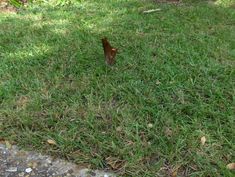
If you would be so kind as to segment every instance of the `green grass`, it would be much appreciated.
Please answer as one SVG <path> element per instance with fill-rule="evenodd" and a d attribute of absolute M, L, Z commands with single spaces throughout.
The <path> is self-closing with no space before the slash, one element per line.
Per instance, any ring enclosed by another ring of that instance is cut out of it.
<path fill-rule="evenodd" d="M 129 0 L 92 0 L 68 7 L 32 7 L 17 14 L 0 14 L 0 136 L 15 142 L 22 147 L 65 158 L 78 164 L 91 164 L 93 168 L 106 169 L 111 167 L 106 158 L 111 157 L 120 161 L 122 168 L 117 172 L 123 176 L 167 176 L 178 168 L 179 177 L 185 173 L 189 176 L 233 176 L 234 172 L 225 169 L 227 164 L 235 161 L 235 112 L 234 108 L 235 82 L 234 62 L 235 54 L 235 9 L 230 7 L 208 5 L 204 3 L 175 5 L 156 4 L 149 1 Z M 105 66 L 101 40 L 105 36 L 109 37 L 112 45 L 119 49 L 116 66 L 111 67 Z M 162 11 L 145 15 L 141 11 L 160 7 Z M 46 143 L 47 139 L 54 139 L 58 145 L 53 146 Z M 200 145 L 201 136 L 206 136 L 207 141 L 204 146 Z"/>

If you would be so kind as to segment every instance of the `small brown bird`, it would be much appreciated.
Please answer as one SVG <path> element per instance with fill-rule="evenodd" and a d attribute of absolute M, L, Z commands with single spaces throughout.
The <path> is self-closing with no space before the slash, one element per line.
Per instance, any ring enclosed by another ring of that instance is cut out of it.
<path fill-rule="evenodd" d="M 104 50 L 105 60 L 107 65 L 113 65 L 115 62 L 115 58 L 117 51 L 117 49 L 112 47 L 108 41 L 106 37 L 102 39 L 103 48 Z"/>

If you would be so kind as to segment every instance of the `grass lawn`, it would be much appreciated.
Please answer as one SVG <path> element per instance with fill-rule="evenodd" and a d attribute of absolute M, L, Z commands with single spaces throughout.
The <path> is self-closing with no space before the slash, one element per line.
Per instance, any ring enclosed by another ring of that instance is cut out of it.
<path fill-rule="evenodd" d="M 0 14 L 0 137 L 7 139 L 25 148 L 61 157 L 85 166 L 102 169 L 111 169 L 123 176 L 168 176 L 173 173 L 182 176 L 233 176 L 235 173 L 226 169 L 227 164 L 235 161 L 235 34 L 235 8 L 201 3 L 175 5 L 167 4 L 157 4 L 150 1 L 133 0 L 93 0 L 83 1 L 75 6 L 65 7 L 58 7 L 50 6 L 42 8 L 35 6 L 16 14 Z M 107 67 L 104 62 L 104 58 L 101 40 L 106 35 L 113 46 L 118 48 L 117 63 L 112 67 Z M 153 8 L 161 8 L 160 12 L 145 14 L 140 13 Z M 56 141 L 56 145 L 51 145 L 47 143 L 48 138 Z M 203 146 L 199 139 L 206 136 L 206 142 Z"/>

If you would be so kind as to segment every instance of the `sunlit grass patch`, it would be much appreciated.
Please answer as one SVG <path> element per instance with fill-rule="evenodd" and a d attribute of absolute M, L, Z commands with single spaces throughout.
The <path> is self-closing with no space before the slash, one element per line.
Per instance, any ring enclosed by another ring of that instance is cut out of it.
<path fill-rule="evenodd" d="M 219 5 L 212 6 L 205 3 L 183 3 L 179 5 L 153 3 L 145 1 L 106 0 L 101 3 L 100 1 L 82 1 L 74 6 L 34 5 L 25 10 L 20 11 L 17 15 L 7 14 L 0 16 L 0 130 L 0 136 L 16 142 L 20 146 L 65 158 L 79 164 L 91 164 L 93 168 L 107 168 L 125 176 L 169 176 L 177 170 L 178 175 L 199 176 L 232 176 L 233 172 L 226 169 L 226 165 L 234 160 L 233 149 L 234 135 L 234 59 L 233 55 L 234 47 L 234 9 Z M 104 36 L 108 37 L 112 45 L 118 48 L 117 63 L 112 67 L 107 67 L 104 62 L 104 58 L 101 40 Z M 147 14 L 143 14 L 142 10 L 161 8 L 159 12 Z M 52 146 L 46 142 L 50 138 L 56 142 L 56 146 Z M 201 144 L 201 136 L 206 138 L 205 144 Z"/>

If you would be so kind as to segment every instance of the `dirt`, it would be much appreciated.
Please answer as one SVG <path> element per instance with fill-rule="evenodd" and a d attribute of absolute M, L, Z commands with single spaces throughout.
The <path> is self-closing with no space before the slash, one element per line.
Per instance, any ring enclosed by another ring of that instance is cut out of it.
<path fill-rule="evenodd" d="M 17 9 L 15 7 L 11 6 L 7 0 L 0 0 L 0 13 L 16 13 L 17 11 Z"/>

